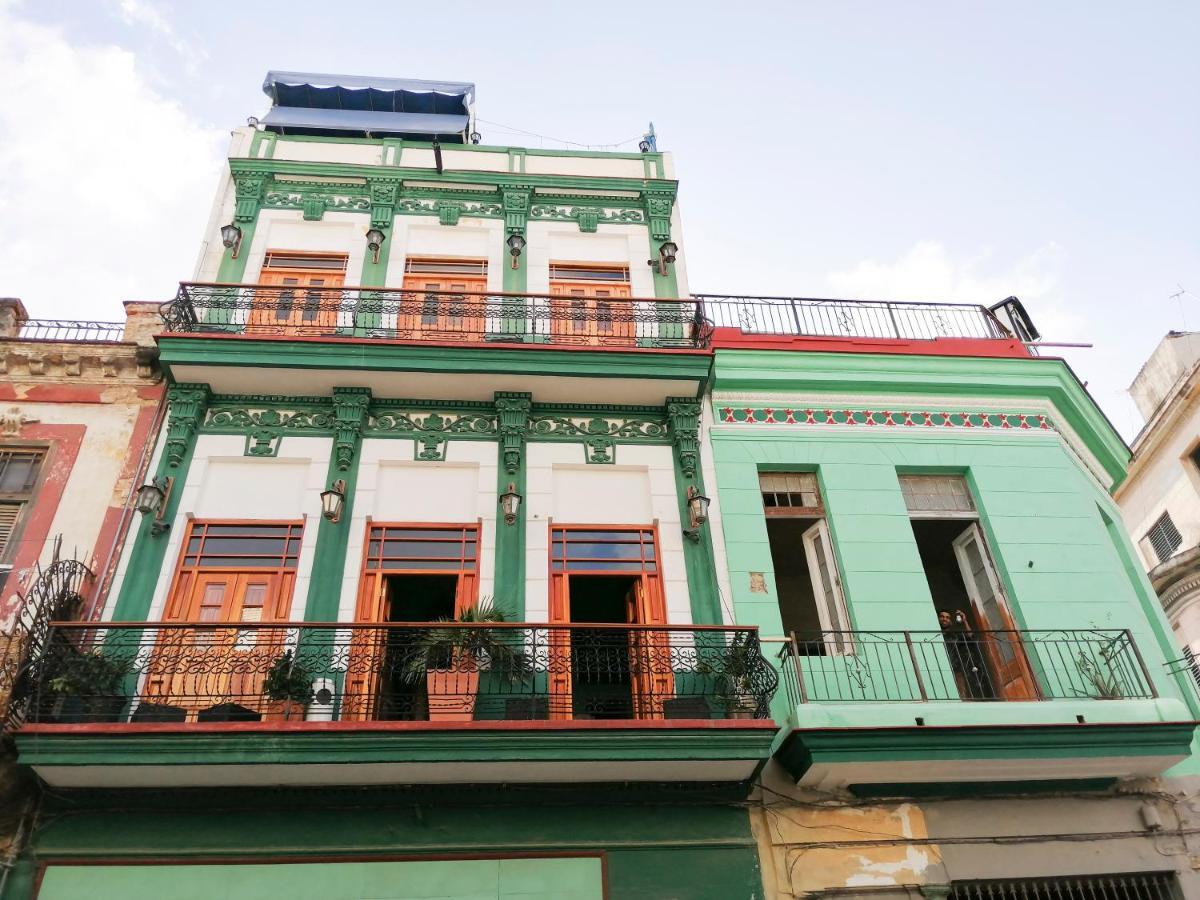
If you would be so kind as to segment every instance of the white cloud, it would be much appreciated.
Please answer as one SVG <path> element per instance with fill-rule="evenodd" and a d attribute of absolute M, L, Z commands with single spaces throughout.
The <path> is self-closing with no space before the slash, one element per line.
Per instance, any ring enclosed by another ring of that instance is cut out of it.
<path fill-rule="evenodd" d="M 34 317 L 120 318 L 119 300 L 168 299 L 178 281 L 190 277 L 217 179 L 225 135 L 192 119 L 174 102 L 151 87 L 133 52 L 114 45 L 72 45 L 59 29 L 22 20 L 15 7 L 0 0 L 0 61 L 5 86 L 0 101 L 0 195 L 0 295 L 21 296 Z"/>
<path fill-rule="evenodd" d="M 144 26 L 163 39 L 175 50 L 189 59 L 196 55 L 207 56 L 203 51 L 194 48 L 180 37 L 172 23 L 152 0 L 120 0 L 118 8 L 121 19 L 127 24 Z"/>
<path fill-rule="evenodd" d="M 985 250 L 968 259 L 954 259 L 943 243 L 925 239 L 894 260 L 864 259 L 848 269 L 828 273 L 827 279 L 836 296 L 848 298 L 993 304 L 1013 294 L 1025 302 L 1040 330 L 1049 338 L 1077 340 L 1085 323 L 1084 318 L 1062 306 L 1059 293 L 1062 247 L 1051 243 L 1007 264 L 997 262 L 990 251 Z"/>

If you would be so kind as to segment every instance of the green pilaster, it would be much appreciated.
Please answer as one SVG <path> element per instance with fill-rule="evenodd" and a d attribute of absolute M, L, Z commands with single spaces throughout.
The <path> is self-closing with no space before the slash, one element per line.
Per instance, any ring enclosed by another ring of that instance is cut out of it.
<path fill-rule="evenodd" d="M 196 435 L 211 396 L 209 386 L 201 384 L 173 384 L 167 390 L 168 415 L 163 450 L 154 477 L 172 479 L 172 486 L 164 506 L 163 521 L 171 523 L 177 515 L 185 481 L 194 451 Z M 129 561 L 112 617 L 115 621 L 144 621 L 148 615 L 156 583 L 163 566 L 170 533 L 151 534 L 152 521 L 146 516 L 140 516 Z"/>
<path fill-rule="evenodd" d="M 216 277 L 219 282 L 236 283 L 243 282 L 248 254 L 255 232 L 265 187 L 268 179 L 262 173 L 250 173 L 233 170 L 233 176 L 235 191 L 235 200 L 234 223 L 243 231 L 236 259 L 233 255 L 233 249 L 226 249 Z"/>
<path fill-rule="evenodd" d="M 383 287 L 386 283 L 395 212 L 395 205 L 400 184 L 397 179 L 371 179 L 369 183 L 369 197 L 371 205 L 370 228 L 378 229 L 386 236 L 376 262 L 369 249 L 364 258 L 359 284 L 364 287 Z M 377 308 L 369 311 L 355 311 L 355 334 L 361 336 L 371 329 L 378 328 L 382 320 L 381 312 Z M 380 295 L 364 292 L 363 299 L 374 304 L 378 302 Z"/>
<path fill-rule="evenodd" d="M 526 503 L 522 502 L 515 523 L 507 524 L 497 509 L 494 597 L 497 606 L 508 621 L 523 621 L 525 614 L 525 570 Z M 526 485 L 526 463 L 525 444 L 532 403 L 530 393 L 496 392 L 495 399 L 499 432 L 497 498 L 512 484 L 517 492 L 524 496 Z"/>
<path fill-rule="evenodd" d="M 699 461 L 699 425 L 700 401 L 688 398 L 669 398 L 666 405 L 674 451 L 674 466 L 681 521 L 685 529 L 689 528 L 688 488 L 693 487 L 704 495 L 704 483 Z M 714 556 L 710 526 L 706 524 L 699 527 L 694 537 L 685 534 L 684 555 L 694 624 L 722 624 Z"/>
<path fill-rule="evenodd" d="M 370 390 L 363 388 L 334 388 L 333 399 L 336 430 L 327 478 L 327 486 L 340 479 L 345 481 L 345 500 L 339 521 L 335 523 L 322 517 L 319 521 L 317 539 L 304 616 L 306 621 L 335 621 L 337 617 L 352 516 L 359 463 L 362 431 L 370 398 Z"/>
<path fill-rule="evenodd" d="M 516 258 L 515 268 L 507 243 L 510 235 L 517 234 L 526 239 L 532 189 L 527 186 L 515 186 L 501 192 L 505 224 L 503 234 L 504 246 L 502 250 L 504 261 L 502 289 L 507 293 L 521 294 L 527 292 L 528 258 L 528 245 L 521 256 Z M 514 298 L 505 301 L 506 312 L 502 327 L 503 333 L 521 335 L 525 334 L 525 325 L 528 313 L 523 302 Z"/>

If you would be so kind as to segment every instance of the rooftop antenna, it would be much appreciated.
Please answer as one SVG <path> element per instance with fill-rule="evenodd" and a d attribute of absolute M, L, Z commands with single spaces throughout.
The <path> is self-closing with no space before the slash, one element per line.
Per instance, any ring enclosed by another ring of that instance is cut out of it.
<path fill-rule="evenodd" d="M 1185 288 L 1181 284 L 1177 283 L 1178 291 L 1169 295 L 1168 299 L 1176 300 L 1179 305 L 1183 329 L 1187 331 L 1187 319 L 1182 300 L 1183 296 L 1192 293 Z"/>
<path fill-rule="evenodd" d="M 656 135 L 653 123 L 649 123 L 648 131 L 644 133 L 639 143 L 639 150 L 644 153 L 651 152 L 657 152 Z"/>

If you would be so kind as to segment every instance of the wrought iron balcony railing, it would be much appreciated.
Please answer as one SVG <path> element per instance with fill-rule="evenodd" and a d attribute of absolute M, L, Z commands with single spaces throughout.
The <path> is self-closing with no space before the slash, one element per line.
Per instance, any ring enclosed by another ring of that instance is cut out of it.
<path fill-rule="evenodd" d="M 1142 656 L 1128 630 L 1050 630 L 1046 631 L 909 632 L 828 631 L 793 635 L 780 651 L 786 688 L 791 703 L 828 702 L 1025 701 L 1068 699 L 1118 700 L 1155 698 L 1156 692 Z"/>
<path fill-rule="evenodd" d="M 707 346 L 711 332 L 696 300 L 639 299 L 442 291 L 414 291 L 401 289 L 348 287 L 330 288 L 182 283 L 175 298 L 161 308 L 166 332 L 192 334 L 234 333 L 249 336 L 336 336 L 453 343 L 525 343 L 570 346 L 624 348 L 699 348 Z"/>
<path fill-rule="evenodd" d="M 22 704 L 26 723 L 189 723 L 291 720 L 325 722 L 555 720 L 646 720 L 767 718 L 778 675 L 761 652 L 757 631 L 751 628 L 514 624 L 477 625 L 450 623 L 347 624 L 53 623 L 44 651 L 26 669 L 13 702 Z"/>
<path fill-rule="evenodd" d="M 81 342 L 120 342 L 124 339 L 125 323 L 48 319 L 26 319 L 19 322 L 16 338 L 26 340 Z"/>
<path fill-rule="evenodd" d="M 762 297 L 697 294 L 692 298 L 700 302 L 703 315 L 717 327 L 733 327 L 752 334 L 899 339 L 971 338 L 997 339 L 1014 337 L 992 311 L 984 306 L 961 304 L 812 299 L 808 298 Z"/>

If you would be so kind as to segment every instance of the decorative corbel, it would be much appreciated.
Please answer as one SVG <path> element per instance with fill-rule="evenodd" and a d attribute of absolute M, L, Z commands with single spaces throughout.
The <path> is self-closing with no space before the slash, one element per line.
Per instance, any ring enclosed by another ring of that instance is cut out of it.
<path fill-rule="evenodd" d="M 699 427 L 700 405 L 699 401 L 691 398 L 668 398 L 666 406 L 672 441 L 679 461 L 680 469 L 685 478 L 694 479 L 698 468 L 699 450 Z"/>
<path fill-rule="evenodd" d="M 671 217 L 675 196 L 673 191 L 644 191 L 645 206 L 650 236 L 654 241 L 663 242 L 671 239 Z"/>
<path fill-rule="evenodd" d="M 400 183 L 398 179 L 374 179 L 369 180 L 369 190 L 371 206 L 371 227 L 386 230 L 392 226 L 395 213 L 395 206 Z"/>
<path fill-rule="evenodd" d="M 532 405 L 530 393 L 510 392 L 496 392 L 495 399 L 502 457 L 505 470 L 509 475 L 515 475 L 520 471 L 522 454 L 529 423 L 529 418 Z"/>
<path fill-rule="evenodd" d="M 334 388 L 332 400 L 334 409 L 335 427 L 334 452 L 338 471 L 347 471 L 352 464 L 360 442 L 361 432 L 365 422 L 371 397 L 370 388 Z"/>
<path fill-rule="evenodd" d="M 525 235 L 530 208 L 532 188 L 528 186 L 516 185 L 502 189 L 502 203 L 505 220 L 505 235 L 518 234 Z"/>
<path fill-rule="evenodd" d="M 253 222 L 257 216 L 266 182 L 266 177 L 255 173 L 246 173 L 240 174 L 234 171 L 234 181 L 236 202 L 234 216 L 235 222 Z"/>
<path fill-rule="evenodd" d="M 167 439 L 163 450 L 169 467 L 176 468 L 181 464 L 194 440 L 196 432 L 204 417 L 211 395 L 209 386 L 204 384 L 182 383 L 170 385 L 167 390 L 168 417 L 167 422 Z"/>

